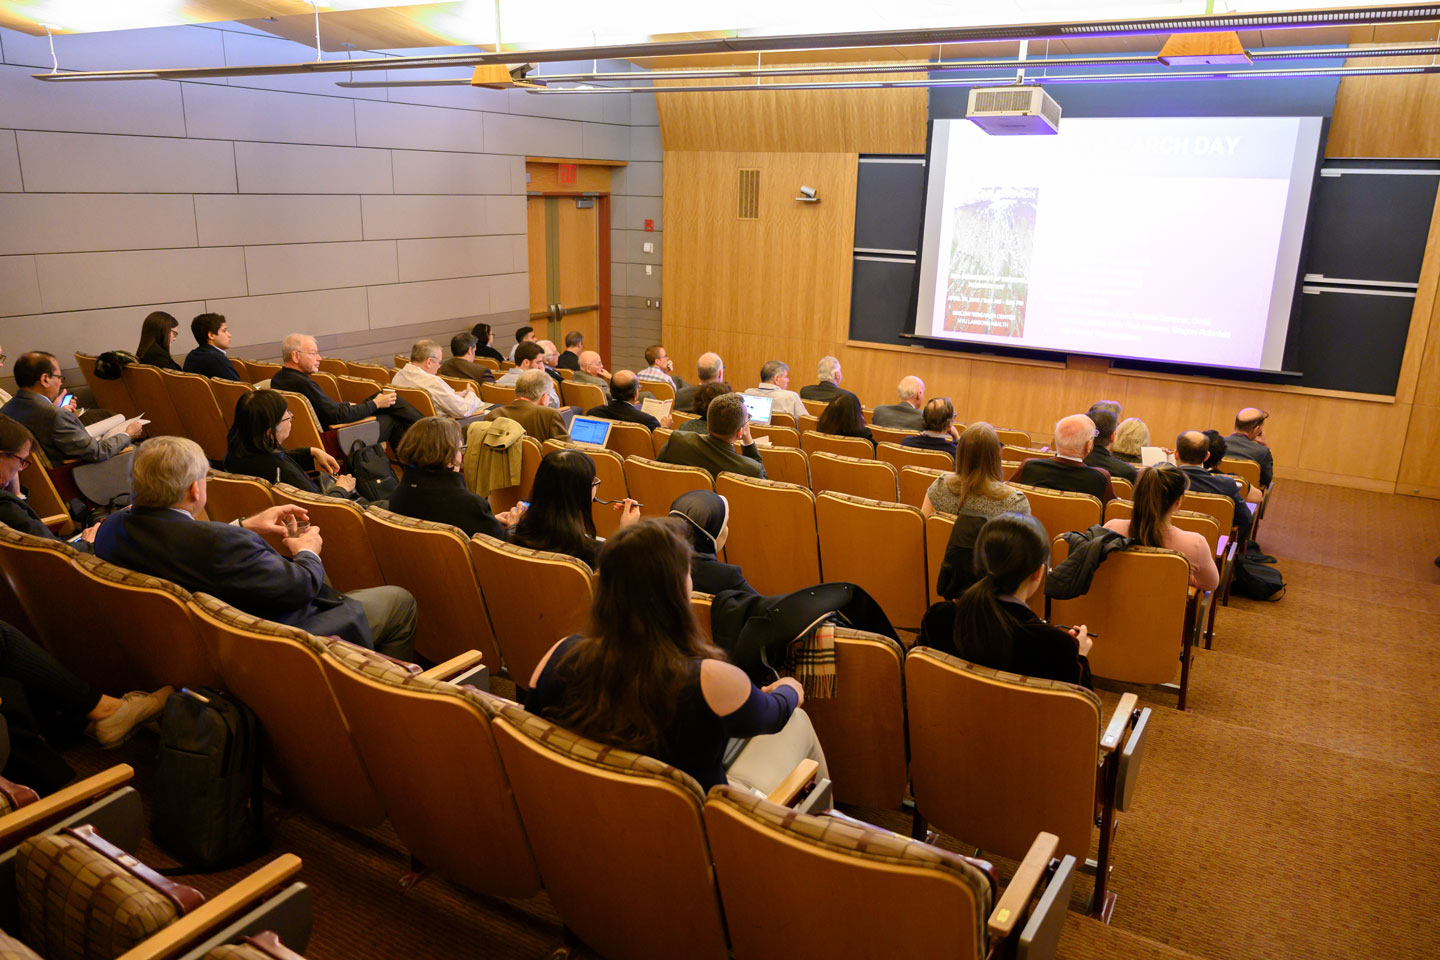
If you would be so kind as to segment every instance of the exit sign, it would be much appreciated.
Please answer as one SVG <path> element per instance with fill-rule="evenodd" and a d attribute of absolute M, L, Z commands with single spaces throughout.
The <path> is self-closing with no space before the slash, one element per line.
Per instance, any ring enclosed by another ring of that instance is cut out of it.
<path fill-rule="evenodd" d="M 645 232 L 654 232 L 654 219 L 645 219 L 643 228 Z"/>
<path fill-rule="evenodd" d="M 563 163 L 559 164 L 558 177 L 559 184 L 574 184 L 577 182 L 578 170 L 578 165 L 574 164 Z"/>

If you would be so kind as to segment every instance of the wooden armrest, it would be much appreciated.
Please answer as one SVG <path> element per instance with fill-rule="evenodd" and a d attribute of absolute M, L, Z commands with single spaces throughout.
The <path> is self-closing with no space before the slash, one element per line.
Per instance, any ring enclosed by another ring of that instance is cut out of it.
<path fill-rule="evenodd" d="M 470 650 L 433 667 L 418 674 L 418 678 L 433 680 L 444 680 L 461 673 L 479 664 L 482 659 L 482 654 L 475 650 Z"/>
<path fill-rule="evenodd" d="M 1223 558 L 1230 540 L 1229 535 L 1221 534 L 1218 539 L 1215 554 L 1216 558 Z"/>
<path fill-rule="evenodd" d="M 334 430 L 338 430 L 355 426 L 363 423 L 375 422 L 377 418 L 374 416 L 370 416 L 355 421 L 344 423 L 336 423 L 329 429 Z"/>
<path fill-rule="evenodd" d="M 1121 739 L 1138 702 L 1138 696 L 1133 693 L 1124 693 L 1121 698 L 1100 740 L 1100 746 L 1103 751 L 1111 752 L 1118 748 Z"/>
<path fill-rule="evenodd" d="M 7 849 L 18 838 L 26 837 L 60 819 L 96 797 L 121 787 L 134 777 L 134 768 L 127 764 L 120 764 L 71 785 L 7 815 L 0 819 L 0 849 Z"/>
<path fill-rule="evenodd" d="M 42 517 L 42 523 L 48 528 L 53 528 L 57 526 L 62 526 L 71 521 L 72 519 L 68 514 L 58 514 L 52 516 Z"/>
<path fill-rule="evenodd" d="M 808 758 L 801 761 L 781 783 L 766 797 L 769 802 L 785 806 L 789 806 L 804 787 L 810 783 L 818 771 L 818 762 Z"/>
<path fill-rule="evenodd" d="M 161 960 L 174 956 L 209 932 L 229 921 L 256 902 L 259 898 L 299 872 L 302 861 L 293 854 L 283 854 L 226 889 L 202 905 L 122 955 L 120 960 Z"/>
<path fill-rule="evenodd" d="M 1050 861 L 1058 848 L 1059 838 L 1054 834 L 1040 832 L 1014 874 L 1011 881 L 997 903 L 988 920 L 988 930 L 991 936 L 1002 939 L 1010 936 L 1025 911 L 1027 905 L 1043 877 Z"/>

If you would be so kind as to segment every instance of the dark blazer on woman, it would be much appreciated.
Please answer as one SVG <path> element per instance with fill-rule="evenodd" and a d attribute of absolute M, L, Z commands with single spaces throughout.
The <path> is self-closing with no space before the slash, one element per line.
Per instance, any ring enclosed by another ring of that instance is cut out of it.
<path fill-rule="evenodd" d="M 267 453 L 242 453 L 232 446 L 227 451 L 223 464 L 224 469 L 229 472 L 259 478 L 272 483 L 285 483 L 307 492 L 318 493 L 322 492 L 307 473 L 315 469 L 313 456 L 308 448 L 298 448 Z"/>
<path fill-rule="evenodd" d="M 506 538 L 506 529 L 495 517 L 487 500 L 466 488 L 462 473 L 447 469 L 419 469 L 407 466 L 389 502 L 389 509 L 396 513 L 418 519 L 450 524 L 463 530 L 468 537 L 479 532 L 502 540 Z"/>
<path fill-rule="evenodd" d="M 153 344 L 146 352 L 138 357 L 139 363 L 179 372 L 182 368 L 174 359 L 170 352 L 158 344 Z"/>
<path fill-rule="evenodd" d="M 1012 641 L 1013 655 L 1009 663 L 987 662 L 957 624 L 953 640 L 956 655 L 963 659 L 1002 671 L 1071 683 L 1093 688 L 1088 659 L 1078 653 L 1078 641 L 1066 631 L 1051 625 L 1040 618 L 1025 604 L 1001 599 L 1000 605 L 1015 623 Z"/>
<path fill-rule="evenodd" d="M 476 351 L 477 357 L 486 357 L 494 360 L 499 363 L 510 359 L 504 355 L 493 347 L 486 345 L 478 345 Z"/>

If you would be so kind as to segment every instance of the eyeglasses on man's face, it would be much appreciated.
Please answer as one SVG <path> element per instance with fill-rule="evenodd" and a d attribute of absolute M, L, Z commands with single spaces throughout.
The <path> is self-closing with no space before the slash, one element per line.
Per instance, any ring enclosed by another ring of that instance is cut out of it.
<path fill-rule="evenodd" d="M 15 453 L 10 451 L 0 451 L 0 456 L 4 456 L 15 460 L 19 463 L 22 470 L 31 467 L 33 460 L 31 456 L 22 457 Z"/>

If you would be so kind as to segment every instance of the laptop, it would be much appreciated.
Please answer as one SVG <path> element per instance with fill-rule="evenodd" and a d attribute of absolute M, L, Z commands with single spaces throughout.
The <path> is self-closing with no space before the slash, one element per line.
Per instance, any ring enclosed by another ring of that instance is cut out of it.
<path fill-rule="evenodd" d="M 743 401 L 752 422 L 767 425 L 771 422 L 771 413 L 773 402 L 773 398 L 747 395 L 742 395 Z"/>
<path fill-rule="evenodd" d="M 585 446 L 601 448 L 605 447 L 614 422 L 607 419 L 584 416 L 575 416 L 571 421 L 569 427 L 572 442 Z"/>

